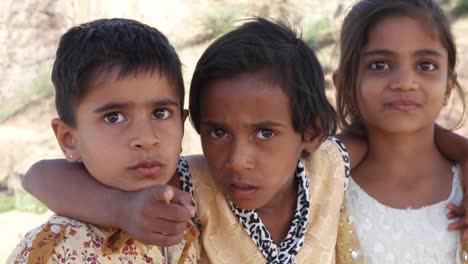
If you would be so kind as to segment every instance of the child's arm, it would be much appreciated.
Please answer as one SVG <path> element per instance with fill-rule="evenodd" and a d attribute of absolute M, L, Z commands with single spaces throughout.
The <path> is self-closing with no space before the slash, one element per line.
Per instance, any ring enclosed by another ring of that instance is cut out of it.
<path fill-rule="evenodd" d="M 22 184 L 25 189 L 56 213 L 100 225 L 118 227 L 123 229 L 136 239 L 147 244 L 154 244 L 160 246 L 169 246 L 179 243 L 183 238 L 187 223 L 193 215 L 190 196 L 185 192 L 167 185 L 160 185 L 137 192 L 127 192 L 105 186 L 93 179 L 82 164 L 72 164 L 64 160 L 44 160 L 38 162 L 31 167 L 24 177 Z"/>
<path fill-rule="evenodd" d="M 435 142 L 440 152 L 449 159 L 456 161 L 460 164 L 463 182 L 463 186 L 464 193 L 462 207 L 457 209 L 454 204 L 449 206 L 450 212 L 448 216 L 450 218 L 454 216 L 464 216 L 465 212 L 468 208 L 468 195 L 467 197 L 468 185 L 468 139 L 448 130 L 436 125 L 434 139 L 435 137 Z M 449 226 L 449 230 L 465 228 L 467 227 L 468 221 L 465 216 L 458 221 Z M 468 229 L 465 229 L 463 237 L 468 238 Z"/>
<path fill-rule="evenodd" d="M 341 133 L 334 136 L 341 140 L 345 146 L 349 156 L 351 169 L 352 169 L 358 166 L 365 157 L 367 153 L 368 149 L 367 140 L 366 142 L 365 138 L 350 135 L 344 132 Z"/>

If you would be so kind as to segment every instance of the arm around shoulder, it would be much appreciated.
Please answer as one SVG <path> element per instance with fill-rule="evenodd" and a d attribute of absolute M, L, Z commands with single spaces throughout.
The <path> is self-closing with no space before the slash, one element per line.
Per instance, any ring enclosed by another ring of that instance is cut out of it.
<path fill-rule="evenodd" d="M 110 226 L 118 226 L 117 220 L 121 210 L 118 205 L 126 196 L 123 191 L 107 187 L 95 180 L 81 163 L 70 163 L 63 159 L 56 159 L 54 160 L 42 160 L 34 164 L 28 171 L 23 179 L 22 184 L 25 190 L 29 192 L 57 214 L 66 216 L 95 224 Z"/>

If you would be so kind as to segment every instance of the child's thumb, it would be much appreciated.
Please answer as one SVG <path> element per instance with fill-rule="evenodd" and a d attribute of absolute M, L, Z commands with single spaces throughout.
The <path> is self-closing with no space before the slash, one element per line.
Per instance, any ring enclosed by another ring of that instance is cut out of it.
<path fill-rule="evenodd" d="M 173 188 L 172 191 L 172 197 L 170 200 L 171 203 L 177 204 L 187 208 L 191 213 L 192 217 L 195 216 L 195 210 L 190 194 L 182 190 Z"/>

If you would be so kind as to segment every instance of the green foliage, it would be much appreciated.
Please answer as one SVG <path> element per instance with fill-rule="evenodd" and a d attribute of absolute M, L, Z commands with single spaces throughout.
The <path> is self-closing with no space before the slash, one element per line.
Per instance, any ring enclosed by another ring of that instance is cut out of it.
<path fill-rule="evenodd" d="M 330 22 L 328 18 L 327 17 L 323 17 L 319 19 L 311 22 L 305 25 L 304 28 L 303 34 L 303 38 L 308 44 L 313 45 L 318 41 L 321 34 L 325 31 L 330 28 Z"/>
<path fill-rule="evenodd" d="M 0 192 L 0 213 L 6 212 L 8 211 L 15 210 L 34 213 L 41 214 L 47 212 L 48 208 L 28 193 L 24 192 L 19 192 L 12 195 L 8 195 Z"/>
<path fill-rule="evenodd" d="M 10 195 L 5 195 L 7 194 L 0 193 L 0 213 L 12 210 L 15 208 L 15 197 Z"/>
<path fill-rule="evenodd" d="M 31 195 L 25 192 L 18 192 L 14 194 L 15 198 L 15 209 L 19 211 L 30 212 L 39 214 L 44 213 L 48 211 L 48 208 L 35 198 Z"/>
<path fill-rule="evenodd" d="M 467 14 L 468 14 L 468 0 L 458 0 L 457 4 L 455 6 L 451 11 L 454 16 L 457 17 Z"/>

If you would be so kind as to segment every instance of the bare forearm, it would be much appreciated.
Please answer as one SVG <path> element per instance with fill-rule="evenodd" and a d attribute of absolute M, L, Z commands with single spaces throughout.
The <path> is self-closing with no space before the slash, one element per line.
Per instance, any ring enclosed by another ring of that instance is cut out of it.
<path fill-rule="evenodd" d="M 123 199 L 125 192 L 105 186 L 93 179 L 82 164 L 71 164 L 64 160 L 44 160 L 38 162 L 31 167 L 24 177 L 22 183 L 24 188 L 53 211 L 58 214 L 101 225 L 110 226 L 118 226 L 119 207 L 120 203 L 119 199 Z"/>

